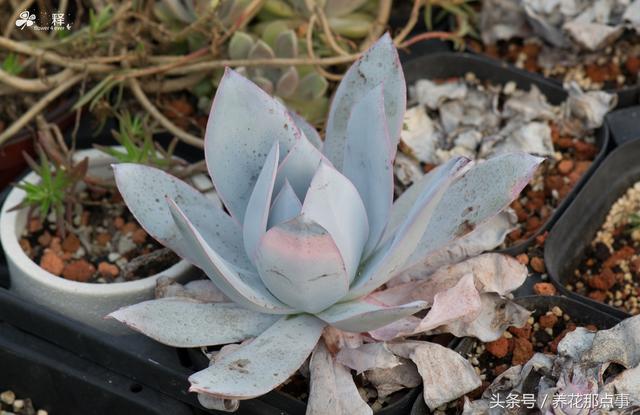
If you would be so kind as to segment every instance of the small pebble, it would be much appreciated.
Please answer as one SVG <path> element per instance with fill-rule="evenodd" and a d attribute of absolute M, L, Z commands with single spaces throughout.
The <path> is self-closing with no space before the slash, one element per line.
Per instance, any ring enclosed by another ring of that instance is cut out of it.
<path fill-rule="evenodd" d="M 9 390 L 2 392 L 0 395 L 0 401 L 8 405 L 12 405 L 14 402 L 16 397 L 14 392 L 10 390 Z"/>

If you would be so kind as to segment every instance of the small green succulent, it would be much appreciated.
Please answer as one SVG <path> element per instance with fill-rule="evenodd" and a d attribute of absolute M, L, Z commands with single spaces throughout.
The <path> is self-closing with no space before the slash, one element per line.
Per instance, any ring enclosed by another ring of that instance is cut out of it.
<path fill-rule="evenodd" d="M 24 68 L 20 63 L 16 54 L 10 52 L 3 61 L 1 66 L 2 70 L 6 72 L 11 75 L 18 75 L 22 72 Z"/>
<path fill-rule="evenodd" d="M 328 105 L 327 91 L 328 81 L 311 67 L 245 67 L 237 68 L 238 72 L 250 79 L 268 93 L 282 99 L 286 105 L 312 122 L 318 121 L 324 118 Z M 299 44 L 298 39 L 294 31 L 290 29 L 281 30 L 282 26 L 277 21 L 265 28 L 261 37 L 257 38 L 248 33 L 239 31 L 234 34 L 229 43 L 228 54 L 231 59 L 260 59 L 293 58 L 297 57 L 299 53 Z"/>

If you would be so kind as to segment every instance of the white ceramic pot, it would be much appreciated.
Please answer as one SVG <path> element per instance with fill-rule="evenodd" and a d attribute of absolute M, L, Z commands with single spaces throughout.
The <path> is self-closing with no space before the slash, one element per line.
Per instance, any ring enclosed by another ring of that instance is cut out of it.
<path fill-rule="evenodd" d="M 22 189 L 14 188 L 9 194 L 3 206 L 0 216 L 0 240 L 4 249 L 10 274 L 10 290 L 27 299 L 97 328 L 112 334 L 123 334 L 128 332 L 122 325 L 109 319 L 103 317 L 121 307 L 154 298 L 155 282 L 162 276 L 168 276 L 180 281 L 186 281 L 191 267 L 186 261 L 182 260 L 161 273 L 142 279 L 133 281 L 103 284 L 77 282 L 53 275 L 43 269 L 26 255 L 18 241 L 27 223 L 27 208 L 10 212 L 8 210 L 22 201 L 25 193 Z M 92 175 L 103 178 L 113 176 L 110 164 L 116 161 L 111 157 L 95 149 L 77 151 L 76 156 L 79 160 L 89 156 L 89 168 Z M 40 178 L 32 172 L 24 178 L 30 182 L 37 182 Z"/>

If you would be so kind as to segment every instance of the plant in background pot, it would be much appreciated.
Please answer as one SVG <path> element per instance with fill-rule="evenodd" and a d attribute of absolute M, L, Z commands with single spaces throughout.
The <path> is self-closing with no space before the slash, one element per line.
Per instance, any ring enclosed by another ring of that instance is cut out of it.
<path fill-rule="evenodd" d="M 424 333 L 448 332 L 494 340 L 509 326 L 525 324 L 528 312 L 504 297 L 526 279 L 526 268 L 510 257 L 492 253 L 467 259 L 465 245 L 474 243 L 473 235 L 511 202 L 530 179 L 541 160 L 524 153 L 505 154 L 477 163 L 462 157 L 452 159 L 423 178 L 393 203 L 393 161 L 401 131 L 406 99 L 404 78 L 392 39 L 386 34 L 350 68 L 337 90 L 329 112 L 326 137 L 320 149 L 317 132 L 300 118 L 293 119 L 287 109 L 251 82 L 228 69 L 214 99 L 205 140 L 206 165 L 228 213 L 194 189 L 158 169 L 133 163 L 114 166 L 117 185 L 128 207 L 152 236 L 206 272 L 226 301 L 208 303 L 185 298 L 163 298 L 125 307 L 110 316 L 157 340 L 176 347 L 224 346 L 214 355 L 209 367 L 190 376 L 191 387 L 206 407 L 227 410 L 238 409 L 238 402 L 268 393 L 296 373 L 311 354 L 307 371 L 310 382 L 307 414 L 341 413 L 346 415 L 373 412 L 360 395 L 350 370 L 367 373 L 396 368 L 423 381 L 426 402 L 434 408 L 481 385 L 471 365 L 451 350 L 437 344 L 414 339 Z M 450 373 L 449 381 L 434 377 L 433 373 Z"/>
<path fill-rule="evenodd" d="M 144 131 L 142 118 L 123 114 L 121 118 L 120 131 L 114 135 L 122 147 L 74 151 L 69 149 L 60 136 L 49 130 L 40 130 L 39 163 L 26 156 L 33 171 L 12 190 L 4 204 L 0 218 L 1 238 L 9 266 L 11 289 L 21 295 L 71 317 L 105 329 L 118 330 L 117 325 L 103 319 L 104 314 L 123 306 L 153 297 L 156 279 L 162 274 L 178 279 L 184 278 L 191 267 L 167 249 L 163 248 L 142 230 L 124 204 L 115 187 L 109 164 L 120 161 L 134 161 L 158 166 L 184 176 L 195 169 L 172 157 L 171 151 L 161 153 Z"/>

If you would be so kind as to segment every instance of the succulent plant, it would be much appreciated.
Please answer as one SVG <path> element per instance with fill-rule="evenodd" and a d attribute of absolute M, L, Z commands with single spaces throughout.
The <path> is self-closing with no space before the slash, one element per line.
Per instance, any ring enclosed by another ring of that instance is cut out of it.
<path fill-rule="evenodd" d="M 368 342 L 446 328 L 458 335 L 480 332 L 479 327 L 491 326 L 483 337 L 494 339 L 513 321 L 501 322 L 512 310 L 500 296 L 520 285 L 527 271 L 513 259 L 491 253 L 463 262 L 427 279 L 383 288 L 405 270 L 426 264 L 490 221 L 515 198 L 528 181 L 541 159 L 523 153 L 505 154 L 477 163 L 460 156 L 431 171 L 393 203 L 393 164 L 406 105 L 406 87 L 397 53 L 389 36 L 385 35 L 350 68 L 337 90 L 331 105 L 324 144 L 312 127 L 252 83 L 232 70 L 226 71 L 215 96 L 205 138 L 205 153 L 210 176 L 228 212 L 183 182 L 155 168 L 133 164 L 114 165 L 116 181 L 123 198 L 142 226 L 155 238 L 204 271 L 229 301 L 224 303 L 203 303 L 182 298 L 162 298 L 119 309 L 110 316 L 155 339 L 175 347 L 200 347 L 246 342 L 220 351 L 210 367 L 190 376 L 191 390 L 199 393 L 203 404 L 220 409 L 237 409 L 237 401 L 263 395 L 287 380 L 312 353 L 312 390 L 309 406 L 314 409 L 318 392 L 332 390 L 324 381 L 335 376 L 333 386 L 345 383 L 340 395 L 349 395 L 342 408 L 360 402 L 358 414 L 372 411 L 362 401 L 347 369 L 333 361 L 334 348 L 327 336 L 364 335 Z M 454 352 L 430 342 L 392 343 L 394 354 L 418 360 L 418 347 L 424 347 L 430 367 L 453 364 L 453 383 L 462 385 L 462 394 L 479 386 L 479 379 L 468 363 Z M 438 383 L 428 396 L 442 400 L 442 386 Z M 431 307 L 423 320 L 412 315 Z M 329 369 L 324 362 L 337 365 Z M 462 258 L 452 254 L 450 260 Z"/>
<path fill-rule="evenodd" d="M 247 77 L 268 93 L 283 99 L 286 105 L 299 113 L 307 119 L 314 122 L 324 118 L 328 104 L 328 100 L 326 96 L 328 81 L 311 67 L 300 67 L 290 66 L 285 68 L 267 67 L 246 67 L 235 68 L 238 72 Z M 253 59 L 294 58 L 298 56 L 298 40 L 294 31 L 288 28 L 278 32 L 281 28 L 279 23 L 275 22 L 264 29 L 262 38 L 256 39 L 246 32 L 236 31 L 230 41 L 228 51 L 230 59 Z"/>

